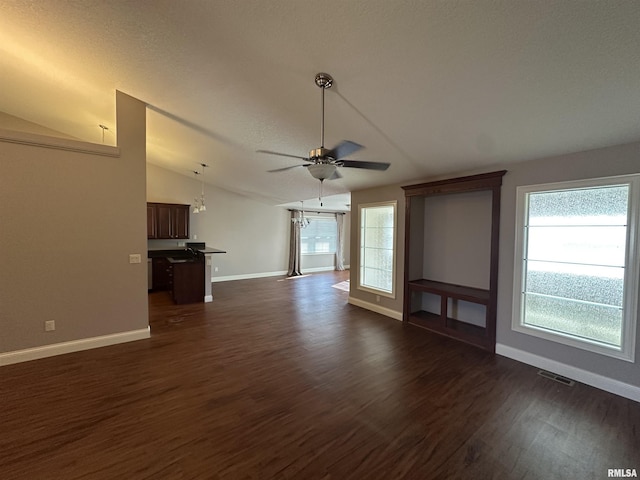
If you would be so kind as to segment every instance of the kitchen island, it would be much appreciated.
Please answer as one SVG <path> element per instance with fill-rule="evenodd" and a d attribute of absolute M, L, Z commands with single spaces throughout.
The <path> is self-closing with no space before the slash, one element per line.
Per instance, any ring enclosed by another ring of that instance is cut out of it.
<path fill-rule="evenodd" d="M 211 284 L 211 254 L 226 253 L 226 251 L 209 247 L 200 243 L 187 243 L 185 247 L 173 248 L 148 248 L 149 270 L 149 291 L 167 290 L 176 304 L 204 302 L 209 302 L 213 300 Z"/>

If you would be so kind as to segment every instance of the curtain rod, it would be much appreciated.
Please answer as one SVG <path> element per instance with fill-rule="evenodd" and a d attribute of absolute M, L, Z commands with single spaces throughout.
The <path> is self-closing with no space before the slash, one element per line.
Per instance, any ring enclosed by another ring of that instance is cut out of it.
<path fill-rule="evenodd" d="M 323 213 L 332 214 L 339 214 L 343 215 L 348 212 L 328 211 L 322 211 L 302 209 L 288 209 L 288 211 L 298 211 L 308 213 L 315 213 L 319 214 Z"/>

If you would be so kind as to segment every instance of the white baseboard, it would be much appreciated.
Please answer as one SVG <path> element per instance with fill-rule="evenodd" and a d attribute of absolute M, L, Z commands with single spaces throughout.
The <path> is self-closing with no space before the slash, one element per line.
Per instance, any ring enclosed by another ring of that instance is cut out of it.
<path fill-rule="evenodd" d="M 24 362 L 69 353 L 134 341 L 149 338 L 150 336 L 150 328 L 148 328 L 125 332 L 59 343 L 9 352 L 0 354 L 0 366 Z"/>
<path fill-rule="evenodd" d="M 301 268 L 302 274 L 315 273 L 320 272 L 331 271 L 335 271 L 337 267 L 333 266 L 325 266 L 325 267 L 303 268 Z M 345 264 L 344 269 L 345 270 L 349 270 L 350 266 Z"/>
<path fill-rule="evenodd" d="M 402 312 L 396 311 L 382 306 L 349 296 L 348 303 L 386 316 L 392 318 L 396 320 L 402 321 Z"/>
<path fill-rule="evenodd" d="M 278 271 L 274 272 L 265 272 L 248 274 L 244 274 L 224 276 L 212 276 L 211 283 L 237 280 L 250 279 L 269 277 L 278 276 L 283 276 L 287 274 L 287 271 Z"/>
<path fill-rule="evenodd" d="M 303 268 L 301 268 L 301 270 L 302 274 L 315 273 L 329 271 L 333 271 L 335 270 L 335 266 L 326 266 L 324 267 Z"/>
<path fill-rule="evenodd" d="M 261 278 L 277 276 L 286 276 L 288 271 L 275 271 L 273 272 L 263 272 L 257 273 L 222 276 L 212 276 L 211 281 L 214 283 L 219 282 L 239 280 Z M 305 268 L 301 269 L 303 274 L 314 273 L 328 271 L 335 271 L 335 266 L 325 267 Z M 349 270 L 349 266 L 345 265 L 345 270 Z"/>
<path fill-rule="evenodd" d="M 496 344 L 496 353 L 503 356 L 555 373 L 568 378 L 600 389 L 635 401 L 640 402 L 640 387 L 635 386 L 566 364 L 524 351 L 501 344 Z"/>

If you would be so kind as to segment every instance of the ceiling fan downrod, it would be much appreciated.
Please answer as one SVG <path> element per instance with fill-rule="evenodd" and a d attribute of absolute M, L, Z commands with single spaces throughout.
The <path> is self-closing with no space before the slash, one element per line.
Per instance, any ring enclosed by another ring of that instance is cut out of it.
<path fill-rule="evenodd" d="M 315 78 L 315 82 L 317 86 L 321 88 L 321 138 L 320 149 L 324 151 L 324 136 L 325 102 L 325 89 L 331 88 L 333 82 L 333 78 L 329 74 L 325 73 L 318 73 Z"/>

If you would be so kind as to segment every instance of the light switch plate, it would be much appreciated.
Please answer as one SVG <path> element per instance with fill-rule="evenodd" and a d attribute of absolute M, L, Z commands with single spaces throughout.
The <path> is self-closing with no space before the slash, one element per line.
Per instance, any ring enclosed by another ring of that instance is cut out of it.
<path fill-rule="evenodd" d="M 129 263 L 132 264 L 137 264 L 141 263 L 141 255 L 139 254 L 130 254 L 129 257 Z"/>

